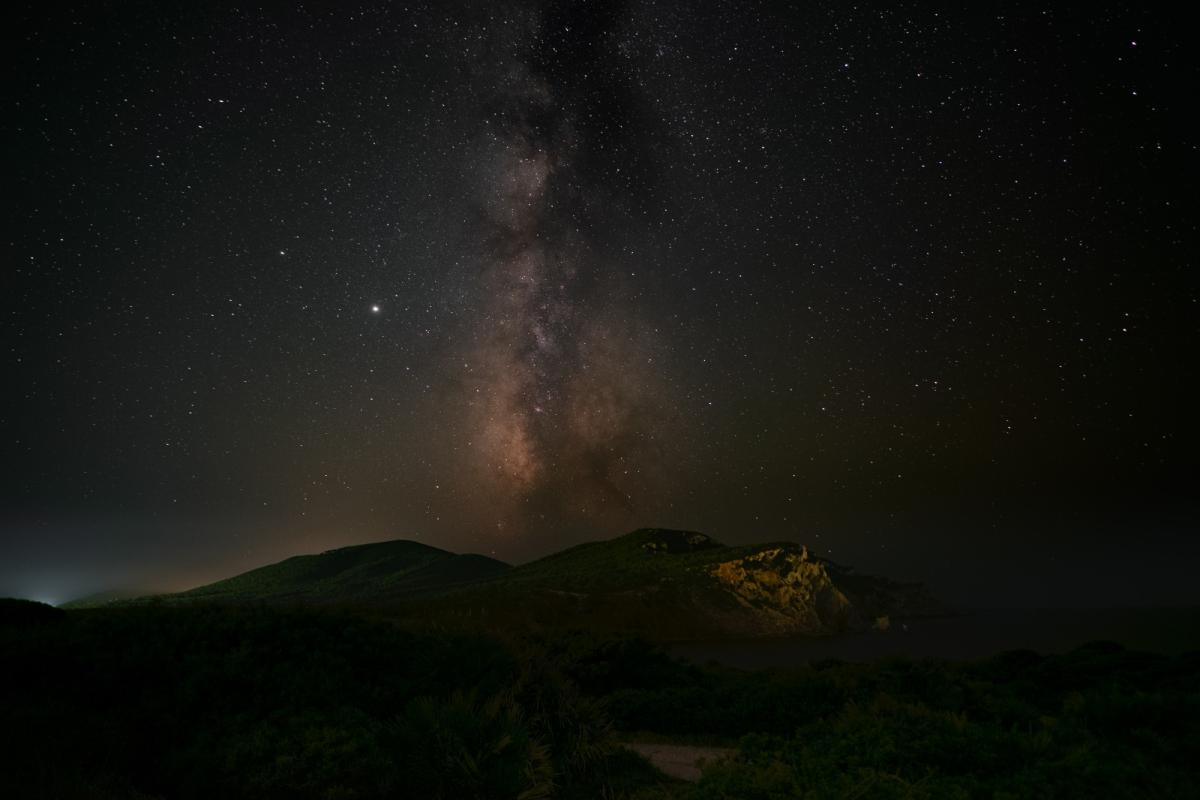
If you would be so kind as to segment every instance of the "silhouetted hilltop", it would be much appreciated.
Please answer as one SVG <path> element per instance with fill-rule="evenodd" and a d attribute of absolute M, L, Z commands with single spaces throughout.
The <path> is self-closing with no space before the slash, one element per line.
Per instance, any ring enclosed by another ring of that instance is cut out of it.
<path fill-rule="evenodd" d="M 67 602 L 59 604 L 58 607 L 64 609 L 79 609 L 100 607 L 111 604 L 118 604 L 143 597 L 148 594 L 148 590 L 144 589 L 140 590 L 122 588 L 120 589 L 110 589 L 79 597 Z"/>
<path fill-rule="evenodd" d="M 313 555 L 300 555 L 185 592 L 132 599 L 114 597 L 110 594 L 96 595 L 67 604 L 72 608 L 144 602 L 153 599 L 169 603 L 205 602 L 342 603 L 386 603 L 417 595 L 443 592 L 468 584 L 491 578 L 510 569 L 506 563 L 477 554 L 456 554 L 411 540 L 394 540 L 340 548 Z"/>
<path fill-rule="evenodd" d="M 399 540 L 341 548 L 314 555 L 298 556 L 186 592 L 157 598 L 165 603 L 246 602 L 377 605 L 436 622 L 493 628 L 569 627 L 640 634 L 661 640 L 676 639 L 830 634 L 887 625 L 891 618 L 941 613 L 942 608 L 918 586 L 853 574 L 852 570 L 812 555 L 803 545 L 787 542 L 729 547 L 700 532 L 642 528 L 614 539 L 581 544 L 515 568 L 479 554 L 455 554 L 413 541 Z"/>
<path fill-rule="evenodd" d="M 641 529 L 614 539 L 582 544 L 516 568 L 494 579 L 445 598 L 442 612 L 481 618 L 488 625 L 580 626 L 587 629 L 639 633 L 659 640 L 735 636 L 828 635 L 888 623 L 884 618 L 944 613 L 944 609 L 918 586 L 853 574 L 851 569 L 815 557 L 802 545 L 786 542 L 729 547 L 702 533 L 661 529 Z"/>
<path fill-rule="evenodd" d="M 508 564 L 479 555 L 459 555 L 411 540 L 396 540 L 341 548 L 314 555 L 298 556 L 174 596 L 178 599 L 287 601 L 318 602 L 386 601 L 427 592 L 436 592 L 494 577 L 510 569 Z"/>

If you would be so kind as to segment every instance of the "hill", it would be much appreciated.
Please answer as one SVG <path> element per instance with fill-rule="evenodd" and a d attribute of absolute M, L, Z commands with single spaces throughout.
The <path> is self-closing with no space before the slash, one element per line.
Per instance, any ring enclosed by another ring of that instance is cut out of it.
<path fill-rule="evenodd" d="M 481 555 L 453 553 L 410 540 L 395 540 L 341 548 L 314 555 L 299 556 L 173 596 L 177 599 L 234 601 L 247 600 L 316 602 L 385 602 L 414 595 L 437 592 L 495 577 L 510 569 L 510 565 Z"/>
<path fill-rule="evenodd" d="M 946 613 L 921 587 L 872 576 L 855 575 L 852 569 L 815 557 L 803 545 L 787 542 L 729 547 L 702 533 L 659 529 L 642 529 L 614 539 L 583 544 L 515 568 L 493 579 L 439 599 L 436 609 L 424 604 L 423 615 L 447 618 L 476 618 L 487 627 L 579 627 L 591 630 L 641 634 L 658 640 L 797 635 L 828 635 L 890 624 L 890 619 Z"/>
<path fill-rule="evenodd" d="M 459 555 L 413 541 L 401 540 L 341 548 L 314 555 L 298 556 L 182 593 L 155 598 L 169 604 L 198 603 L 352 604 L 382 607 L 394 615 L 460 627 L 498 629 L 571 628 L 642 635 L 657 640 L 832 634 L 887 625 L 891 619 L 944 612 L 920 587 L 853 573 L 851 569 L 817 557 L 800 544 L 785 542 L 729 547 L 699 532 L 643 528 L 617 538 L 578 545 L 518 567 L 476 554 Z"/>
<path fill-rule="evenodd" d="M 147 590 L 123 589 L 111 589 L 83 596 L 58 605 L 61 609 L 79 609 L 100 607 L 111 604 L 118 605 L 126 601 L 135 600 L 146 596 L 151 593 Z"/>
<path fill-rule="evenodd" d="M 505 563 L 478 554 L 456 554 L 410 540 L 395 540 L 334 549 L 313 555 L 300 555 L 185 592 L 158 596 L 163 602 L 180 603 L 209 601 L 230 603 L 257 602 L 316 604 L 347 603 L 388 603 L 412 596 L 437 593 L 495 577 L 512 568 Z M 108 604 L 113 600 L 102 596 L 101 602 L 88 603 L 89 598 L 72 603 L 71 607 Z"/>

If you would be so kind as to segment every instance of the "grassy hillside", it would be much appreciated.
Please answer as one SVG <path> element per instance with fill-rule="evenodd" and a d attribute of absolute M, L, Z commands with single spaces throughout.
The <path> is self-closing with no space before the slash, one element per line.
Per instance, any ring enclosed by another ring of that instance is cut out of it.
<path fill-rule="evenodd" d="M 161 596 L 161 600 L 172 603 L 204 601 L 229 602 L 273 602 L 320 603 L 389 602 L 418 595 L 433 594 L 494 577 L 511 569 L 502 562 L 476 554 L 456 554 L 410 540 L 395 540 L 330 550 L 319 554 L 297 556 L 182 593 Z M 84 607 L 80 601 L 72 607 Z"/>
<path fill-rule="evenodd" d="M 641 588 L 648 584 L 671 580 L 688 581 L 708 567 L 737 553 L 750 553 L 763 545 L 730 548 L 701 533 L 660 529 L 641 529 L 610 540 L 583 543 L 515 568 L 502 578 L 507 585 L 581 592 L 610 592 Z"/>
<path fill-rule="evenodd" d="M 315 555 L 299 556 L 186 592 L 159 598 L 166 603 L 249 602 L 381 605 L 392 613 L 459 626 L 522 629 L 577 627 L 599 631 L 636 633 L 658 640 L 696 639 L 774 635 L 827 635 L 871 625 L 879 615 L 913 616 L 936 607 L 920 589 L 869 576 L 854 576 L 849 570 L 809 554 L 803 546 L 786 542 L 729 547 L 699 532 L 643 528 L 618 538 L 578 545 L 516 568 L 483 556 L 454 554 L 413 541 L 400 540 L 343 548 Z"/>
<path fill-rule="evenodd" d="M 920 588 L 879 578 L 853 575 L 848 569 L 812 556 L 803 546 L 786 542 L 729 547 L 701 533 L 660 529 L 642 529 L 614 539 L 579 545 L 511 570 L 491 580 L 439 599 L 435 608 L 425 603 L 419 614 L 504 628 L 547 628 L 578 627 L 596 631 L 634 633 L 658 640 L 696 639 L 772 635 L 826 635 L 871 625 L 879 615 L 913 616 L 941 610 Z"/>

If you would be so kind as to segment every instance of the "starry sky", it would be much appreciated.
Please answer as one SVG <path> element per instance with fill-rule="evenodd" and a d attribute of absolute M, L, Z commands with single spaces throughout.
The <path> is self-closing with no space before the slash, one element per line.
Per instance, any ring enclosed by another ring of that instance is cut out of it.
<path fill-rule="evenodd" d="M 1138 4 L 1094 4 L 1084 13 L 1023 4 L 637 2 L 358 4 L 35 4 L 8 10 L 4 117 L 3 480 L 0 484 L 0 592 L 56 601 L 114 586 L 177 590 L 297 553 L 398 537 L 520 562 L 578 542 L 652 525 L 702 530 L 730 543 L 791 539 L 861 569 L 927 582 L 951 601 L 984 604 L 1200 603 L 1189 569 L 1196 561 L 1194 352 L 1198 334 L 1194 196 L 1198 136 L 1188 119 L 1198 72 L 1182 22 Z"/>

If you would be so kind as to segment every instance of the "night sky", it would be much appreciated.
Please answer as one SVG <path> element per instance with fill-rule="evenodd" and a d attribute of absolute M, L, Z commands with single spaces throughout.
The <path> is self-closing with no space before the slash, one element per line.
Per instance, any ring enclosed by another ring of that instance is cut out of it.
<path fill-rule="evenodd" d="M 954 603 L 1089 605 L 1200 602 L 1194 480 L 1197 441 L 1194 379 L 1197 336 L 1195 47 L 1184 23 L 1142 5 L 1090 5 L 1084 13 L 1013 4 L 767 4 L 738 2 L 315 4 L 235 8 L 222 3 L 37 5 L 6 13 L 3 370 L 0 592 L 60 602 L 105 587 L 181 589 L 297 553 L 399 537 L 520 562 L 571 544 L 651 525 L 701 530 L 729 543 L 791 539 L 864 570 L 923 581 Z"/>

